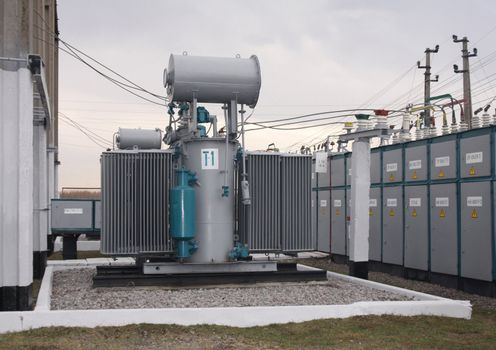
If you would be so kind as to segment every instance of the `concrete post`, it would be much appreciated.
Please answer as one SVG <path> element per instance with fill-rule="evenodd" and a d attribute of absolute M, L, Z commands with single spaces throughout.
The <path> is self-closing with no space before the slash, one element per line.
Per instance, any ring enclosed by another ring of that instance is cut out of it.
<path fill-rule="evenodd" d="M 349 274 L 356 277 L 368 279 L 369 241 L 369 213 L 370 179 L 370 145 L 369 138 L 358 138 L 353 144 L 353 150 L 351 158 L 351 210 L 349 242 L 350 243 L 349 256 Z"/>
<path fill-rule="evenodd" d="M 0 2 L 0 15 L 2 22 L 0 30 L 0 56 L 14 58 L 19 61 L 0 61 L 0 310 L 26 310 L 31 308 L 31 292 L 33 277 L 33 86 L 31 73 L 28 67 L 30 2 L 26 0 Z"/>
<path fill-rule="evenodd" d="M 45 126 L 42 124 L 34 126 L 33 145 L 34 149 L 33 172 L 33 181 L 34 185 L 33 194 L 34 205 L 33 220 L 33 278 L 42 278 L 46 266 L 47 254 L 48 214 L 48 187 L 47 179 L 48 175 L 47 162 L 48 158 L 47 149 L 47 134 Z"/>

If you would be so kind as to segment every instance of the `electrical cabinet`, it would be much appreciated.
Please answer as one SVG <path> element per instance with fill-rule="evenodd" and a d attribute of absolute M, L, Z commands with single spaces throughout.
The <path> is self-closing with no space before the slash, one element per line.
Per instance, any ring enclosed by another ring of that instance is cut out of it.
<path fill-rule="evenodd" d="M 383 234 L 382 261 L 389 264 L 402 265 L 403 263 L 403 191 L 402 186 L 396 186 L 392 187 L 383 187 Z"/>
<path fill-rule="evenodd" d="M 331 253 L 335 254 L 346 255 L 346 232 L 345 193 L 344 189 L 331 190 Z"/>
<path fill-rule="evenodd" d="M 461 238 L 460 275 L 464 277 L 488 281 L 492 281 L 492 266 L 493 262 L 492 249 L 492 223 L 491 200 L 491 182 L 486 181 L 484 182 L 470 182 L 461 184 L 461 201 L 460 205 L 461 209 Z"/>
<path fill-rule="evenodd" d="M 490 140 L 490 134 L 485 134 L 483 135 L 460 138 L 460 178 L 472 178 L 486 176 L 491 176 L 491 163 Z"/>
<path fill-rule="evenodd" d="M 318 215 L 317 222 L 317 226 L 318 238 L 317 236 L 318 245 L 317 250 L 324 252 L 330 252 L 330 226 L 331 222 L 330 213 L 331 213 L 330 208 L 330 190 L 325 190 L 323 191 L 319 191 L 318 195 L 317 208 Z"/>
<path fill-rule="evenodd" d="M 457 275 L 458 255 L 457 193 L 456 183 L 449 183 L 447 184 L 434 184 L 430 186 L 430 190 L 431 230 L 431 271 L 438 273 Z"/>
<path fill-rule="evenodd" d="M 369 210 L 369 260 L 377 261 L 380 262 L 382 254 L 382 229 L 381 220 L 382 210 L 381 191 L 381 187 L 373 187 L 370 189 Z"/>
<path fill-rule="evenodd" d="M 344 155 L 336 155 L 331 158 L 331 165 L 330 169 L 331 173 L 331 185 L 332 187 L 343 186 L 345 185 L 345 160 Z"/>
<path fill-rule="evenodd" d="M 405 182 L 423 181 L 427 181 L 427 171 L 428 167 L 427 154 L 427 144 L 424 144 L 413 147 L 409 146 L 405 148 L 405 160 L 404 164 L 405 174 Z"/>
<path fill-rule="evenodd" d="M 402 182 L 403 178 L 402 177 L 403 172 L 402 149 L 400 148 L 393 148 L 395 149 L 384 150 L 383 153 L 382 174 L 383 184 L 391 183 Z"/>
<path fill-rule="evenodd" d="M 458 159 L 456 151 L 456 135 L 450 135 L 450 136 L 439 138 L 440 142 L 433 142 L 430 146 L 430 176 L 431 180 L 444 180 L 455 179 L 457 176 L 457 165 Z"/>
<path fill-rule="evenodd" d="M 78 200 L 56 199 L 51 201 L 51 220 L 52 232 L 75 232 L 82 233 L 94 231 L 93 220 L 94 211 L 93 204 L 94 200 Z"/>
<path fill-rule="evenodd" d="M 371 169 L 370 172 L 370 176 L 371 184 L 380 184 L 381 182 L 381 173 L 382 169 L 381 160 L 381 150 L 377 148 L 371 150 L 370 165 Z"/>
<path fill-rule="evenodd" d="M 426 271 L 428 270 L 428 237 L 429 233 L 428 220 L 428 215 L 429 205 L 426 184 L 419 186 L 405 186 L 404 191 L 405 219 L 405 228 L 404 263 L 405 267 L 415 269 Z"/>

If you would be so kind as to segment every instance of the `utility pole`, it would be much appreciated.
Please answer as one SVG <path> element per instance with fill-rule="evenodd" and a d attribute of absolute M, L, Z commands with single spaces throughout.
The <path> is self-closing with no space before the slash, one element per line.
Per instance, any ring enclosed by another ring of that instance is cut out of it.
<path fill-rule="evenodd" d="M 471 92 L 470 77 L 469 58 L 477 56 L 477 49 L 475 48 L 473 49 L 473 53 L 469 53 L 468 48 L 468 43 L 469 41 L 466 36 L 460 39 L 455 35 L 452 36 L 454 43 L 462 42 L 462 49 L 463 69 L 461 70 L 458 69 L 458 65 L 453 65 L 454 71 L 456 73 L 463 73 L 464 104 L 465 121 L 468 125 L 468 129 L 472 129 L 472 109 Z"/>
<path fill-rule="evenodd" d="M 438 82 L 439 77 L 440 76 L 436 75 L 435 79 L 431 79 L 431 72 L 430 57 L 431 53 L 437 53 L 439 49 L 439 45 L 435 45 L 435 49 L 426 48 L 425 52 L 426 56 L 426 61 L 425 66 L 421 66 L 420 61 L 416 62 L 419 69 L 425 69 L 424 77 L 424 106 L 428 106 L 430 103 L 430 82 Z M 427 109 L 426 108 L 424 118 L 424 124 L 426 128 L 430 127 L 431 110 Z"/>

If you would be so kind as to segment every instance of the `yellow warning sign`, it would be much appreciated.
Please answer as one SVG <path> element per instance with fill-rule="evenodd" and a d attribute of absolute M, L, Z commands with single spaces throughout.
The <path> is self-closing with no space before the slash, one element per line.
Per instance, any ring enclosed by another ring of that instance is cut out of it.
<path fill-rule="evenodd" d="M 336 216 L 340 216 L 340 210 L 338 209 L 336 209 L 335 214 Z"/>
<path fill-rule="evenodd" d="M 411 216 L 413 217 L 417 217 L 417 213 L 416 208 L 413 208 Z"/>
<path fill-rule="evenodd" d="M 478 214 L 476 210 L 477 209 L 473 209 L 472 214 L 471 212 L 471 217 L 472 219 L 476 219 L 478 218 Z"/>
<path fill-rule="evenodd" d="M 411 177 L 413 179 L 417 179 L 417 175 L 416 170 L 414 170 Z"/>
<path fill-rule="evenodd" d="M 373 213 L 372 209 L 369 209 L 369 216 L 373 216 Z"/>
<path fill-rule="evenodd" d="M 390 174 L 389 177 L 389 181 L 394 181 L 395 180 L 394 175 L 395 174 Z"/>
<path fill-rule="evenodd" d="M 395 212 L 394 209 L 390 209 L 389 214 L 389 216 L 393 216 L 391 217 L 395 216 Z"/>
<path fill-rule="evenodd" d="M 445 176 L 445 174 L 443 170 L 441 169 L 438 174 L 438 178 L 439 177 L 441 178 Z"/>
<path fill-rule="evenodd" d="M 446 214 L 444 209 L 441 209 L 439 213 L 439 217 L 441 218 L 445 218 Z"/>
<path fill-rule="evenodd" d="M 469 170 L 469 175 L 472 176 L 476 175 L 476 172 L 474 167 L 472 166 Z"/>

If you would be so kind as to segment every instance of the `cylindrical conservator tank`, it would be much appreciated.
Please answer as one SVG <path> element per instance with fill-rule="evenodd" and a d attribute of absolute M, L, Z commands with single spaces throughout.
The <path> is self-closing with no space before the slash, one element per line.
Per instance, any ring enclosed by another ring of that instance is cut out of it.
<path fill-rule="evenodd" d="M 238 104 L 245 104 L 254 108 L 258 100 L 261 83 L 261 74 L 258 58 L 254 55 L 249 58 L 230 58 L 208 57 L 181 55 L 170 55 L 168 70 L 164 70 L 164 84 L 167 88 L 168 97 L 171 101 L 192 102 L 195 96 L 198 102 L 213 103 L 225 103 L 237 99 Z"/>
<path fill-rule="evenodd" d="M 140 149 L 160 149 L 162 140 L 161 129 L 139 129 L 119 128 L 116 138 L 116 144 L 119 149 L 132 149 L 136 147 Z"/>
<path fill-rule="evenodd" d="M 196 244 L 193 240 L 195 237 L 196 201 L 195 190 L 188 184 L 195 179 L 194 175 L 186 169 L 176 170 L 176 177 L 177 185 L 170 191 L 170 204 L 171 208 L 170 215 L 171 224 L 170 229 L 171 237 L 175 240 L 176 257 L 180 259 L 187 258 L 196 251 Z"/>
<path fill-rule="evenodd" d="M 183 166 L 196 174 L 199 183 L 195 186 L 196 198 L 196 239 L 199 249 L 191 256 L 191 262 L 200 263 L 216 263 L 228 261 L 228 256 L 233 247 L 233 236 L 235 228 L 234 209 L 234 162 L 238 146 L 238 142 L 230 141 L 227 147 L 227 163 L 228 179 L 225 185 L 224 174 L 226 162 L 226 147 L 225 138 L 187 139 L 183 144 Z M 222 196 L 224 185 L 229 186 L 229 196 Z"/>

